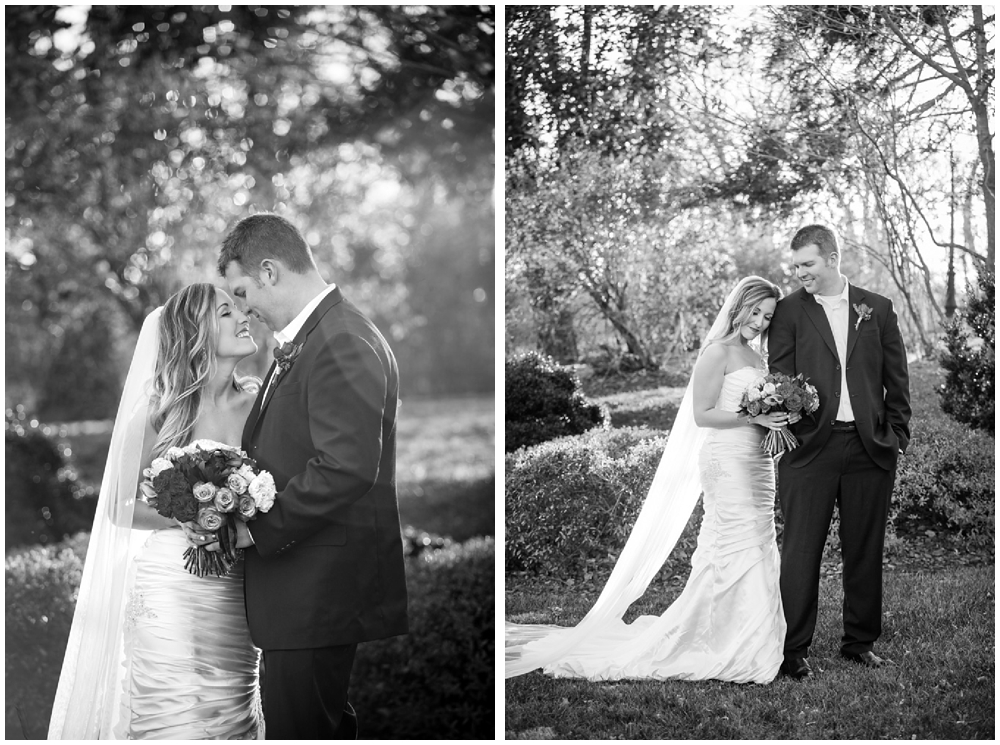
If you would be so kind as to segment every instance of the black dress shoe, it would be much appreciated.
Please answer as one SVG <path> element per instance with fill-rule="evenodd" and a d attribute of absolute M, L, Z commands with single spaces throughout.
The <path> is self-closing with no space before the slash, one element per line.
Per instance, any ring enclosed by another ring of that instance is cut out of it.
<path fill-rule="evenodd" d="M 813 676 L 813 671 L 806 658 L 791 658 L 786 660 L 781 664 L 780 672 L 795 679 L 799 680 Z"/>
<path fill-rule="evenodd" d="M 841 651 L 841 656 L 846 659 L 866 667 L 873 668 L 878 668 L 889 664 L 889 661 L 879 657 L 871 651 L 859 653 L 852 653 Z"/>

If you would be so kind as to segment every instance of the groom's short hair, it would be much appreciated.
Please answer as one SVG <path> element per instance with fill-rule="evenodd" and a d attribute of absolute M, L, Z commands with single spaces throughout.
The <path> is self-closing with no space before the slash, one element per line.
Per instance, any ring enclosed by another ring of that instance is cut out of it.
<path fill-rule="evenodd" d="M 244 274 L 256 280 L 261 262 L 266 259 L 279 260 L 287 269 L 299 275 L 317 269 L 311 249 L 299 230 L 287 219 L 272 213 L 259 213 L 244 218 L 231 230 L 224 240 L 218 263 L 219 274 L 225 277 L 226 269 L 234 260 Z"/>
<path fill-rule="evenodd" d="M 794 251 L 809 245 L 816 244 L 822 256 L 827 256 L 831 253 L 837 253 L 839 257 L 841 252 L 836 232 L 826 226 L 813 223 L 798 230 L 791 241 L 791 250 Z"/>

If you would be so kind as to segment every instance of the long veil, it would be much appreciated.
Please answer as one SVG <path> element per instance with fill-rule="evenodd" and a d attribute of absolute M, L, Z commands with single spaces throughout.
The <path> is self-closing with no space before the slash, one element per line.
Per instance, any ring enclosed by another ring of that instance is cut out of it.
<path fill-rule="evenodd" d="M 116 417 L 74 614 L 49 726 L 48 739 L 115 739 L 113 733 L 118 715 L 124 675 L 123 637 L 131 560 L 150 532 L 131 529 L 156 354 L 159 320 L 163 308 L 157 308 L 145 320 L 139 335 Z"/>
<path fill-rule="evenodd" d="M 565 657 L 583 654 L 581 647 L 603 649 L 605 637 L 621 644 L 621 633 L 614 633 L 629 606 L 640 597 L 670 554 L 687 523 L 701 494 L 698 456 L 709 430 L 696 426 L 693 414 L 693 383 L 689 382 L 651 486 L 628 539 L 603 590 L 592 608 L 575 627 L 505 623 L 505 678 L 515 677 L 552 664 Z M 742 279 L 729 294 L 701 345 L 722 336 L 728 327 L 735 300 L 746 283 L 762 278 L 753 276 Z"/>

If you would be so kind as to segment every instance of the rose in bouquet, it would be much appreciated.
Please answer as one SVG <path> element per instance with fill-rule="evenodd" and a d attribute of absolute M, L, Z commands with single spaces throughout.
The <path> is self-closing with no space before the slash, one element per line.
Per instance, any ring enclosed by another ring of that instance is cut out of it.
<path fill-rule="evenodd" d="M 819 408 L 819 398 L 815 387 L 808 383 L 802 374 L 793 377 L 780 373 L 773 373 L 759 378 L 749 385 L 742 395 L 738 413 L 741 418 L 749 418 L 775 411 L 791 413 L 813 413 Z M 785 426 L 778 430 L 769 430 L 759 446 L 772 456 L 799 446 L 799 442 Z"/>
<path fill-rule="evenodd" d="M 184 553 L 185 565 L 189 572 L 200 577 L 209 574 L 226 576 L 243 553 L 236 546 L 236 520 L 247 522 L 271 508 L 275 497 L 275 483 L 270 473 L 261 469 L 240 449 L 209 440 L 198 440 L 184 448 L 171 448 L 161 457 L 155 459 L 143 473 L 144 479 L 140 487 L 144 500 L 164 516 L 184 522 L 196 521 L 203 529 L 217 534 L 221 550 L 212 553 L 201 546 L 188 548 Z"/>

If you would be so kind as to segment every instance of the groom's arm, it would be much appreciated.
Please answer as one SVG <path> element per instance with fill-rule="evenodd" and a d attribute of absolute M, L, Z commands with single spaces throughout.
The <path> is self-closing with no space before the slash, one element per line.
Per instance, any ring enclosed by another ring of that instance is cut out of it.
<path fill-rule="evenodd" d="M 908 369 L 904 344 L 899 330 L 897 317 L 889 300 L 887 318 L 882 327 L 881 340 L 883 352 L 883 382 L 885 407 L 887 420 L 898 438 L 900 451 L 905 453 L 911 436 L 908 425 L 911 413 L 909 394 Z"/>
<path fill-rule="evenodd" d="M 271 510 L 248 525 L 256 547 L 262 557 L 278 553 L 335 522 L 343 510 L 367 494 L 376 482 L 381 457 L 382 417 L 388 382 L 387 374 L 377 353 L 365 339 L 351 334 L 344 333 L 328 340 L 325 348 L 320 352 L 307 377 L 308 427 L 317 455 L 309 461 L 305 470 L 292 478 L 277 496 Z"/>

